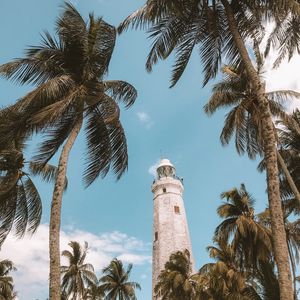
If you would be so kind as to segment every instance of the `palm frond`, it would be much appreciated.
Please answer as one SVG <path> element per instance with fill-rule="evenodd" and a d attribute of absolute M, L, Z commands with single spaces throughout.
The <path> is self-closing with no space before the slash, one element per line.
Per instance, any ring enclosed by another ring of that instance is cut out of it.
<path fill-rule="evenodd" d="M 30 161 L 29 165 L 29 169 L 32 175 L 41 177 L 42 180 L 46 182 L 53 183 L 55 183 L 57 175 L 57 167 L 49 164 L 42 164 L 34 161 Z M 65 188 L 66 189 L 67 189 L 68 181 L 66 177 Z"/>
<path fill-rule="evenodd" d="M 94 67 L 96 67 L 93 72 L 98 78 L 102 78 L 108 71 L 108 67 L 111 59 L 115 44 L 116 40 L 116 29 L 112 26 L 101 19 L 95 21 L 92 15 L 90 15 L 90 22 L 88 40 L 88 48 L 90 52 L 90 57 Z"/>
<path fill-rule="evenodd" d="M 42 202 L 39 194 L 37 189 L 31 179 L 27 176 L 27 177 L 24 181 L 24 187 L 26 195 L 28 211 L 28 218 L 27 222 L 28 226 L 27 232 L 34 233 L 37 229 L 40 223 L 42 214 Z"/>
<path fill-rule="evenodd" d="M 158 61 L 158 59 L 166 59 L 171 53 L 174 49 L 178 43 L 178 33 L 185 29 L 185 24 L 179 20 L 175 17 L 171 18 L 161 19 L 160 22 L 152 26 L 149 31 L 150 35 L 149 38 L 153 40 L 152 46 L 147 58 L 146 67 L 146 71 L 151 72 L 153 67 Z"/>
<path fill-rule="evenodd" d="M 155 20 L 155 16 L 154 13 L 151 17 L 151 9 L 148 9 L 147 5 L 144 5 L 144 6 L 133 13 L 129 16 L 120 24 L 118 28 L 118 32 L 119 34 L 128 29 L 128 27 L 137 28 L 144 28 Z"/>
<path fill-rule="evenodd" d="M 84 173 L 84 181 L 87 188 L 100 174 L 103 178 L 107 174 L 109 170 L 112 153 L 110 142 L 110 136 L 109 131 L 106 125 L 103 120 L 103 117 L 98 110 L 91 109 L 87 111 L 87 121 L 85 130 L 86 132 L 87 143 L 86 166 Z"/>
<path fill-rule="evenodd" d="M 105 86 L 105 92 L 109 94 L 115 100 L 124 102 L 126 108 L 128 108 L 132 105 L 133 105 L 137 97 L 137 92 L 135 88 L 130 84 L 124 81 L 114 80 L 109 80 L 111 81 L 106 81 L 104 82 Z"/>
<path fill-rule="evenodd" d="M 37 154 L 33 157 L 33 161 L 35 161 L 41 164 L 46 164 L 55 154 L 66 139 L 72 130 L 76 122 L 76 112 L 72 111 L 74 112 L 69 112 L 69 114 L 64 116 L 64 118 L 58 122 L 46 131 L 46 136 L 45 141 L 40 144 Z"/>

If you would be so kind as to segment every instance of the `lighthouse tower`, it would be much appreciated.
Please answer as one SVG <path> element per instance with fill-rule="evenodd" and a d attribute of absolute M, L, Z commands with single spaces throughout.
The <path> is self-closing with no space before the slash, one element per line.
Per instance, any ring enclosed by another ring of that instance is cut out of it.
<path fill-rule="evenodd" d="M 154 181 L 152 186 L 153 198 L 153 211 L 154 215 L 153 226 L 153 239 L 152 290 L 155 287 L 159 273 L 164 269 L 164 265 L 168 261 L 171 254 L 177 251 L 182 251 L 186 249 L 190 252 L 192 262 L 193 262 L 191 245 L 187 221 L 183 198 L 183 191 L 184 189 L 182 179 L 177 178 L 175 168 L 168 159 L 162 159 L 157 168 L 157 177 Z"/>

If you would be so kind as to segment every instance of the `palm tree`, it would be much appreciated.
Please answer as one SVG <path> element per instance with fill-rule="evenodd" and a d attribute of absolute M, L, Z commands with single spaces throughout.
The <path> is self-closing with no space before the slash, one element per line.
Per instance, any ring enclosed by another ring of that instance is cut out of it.
<path fill-rule="evenodd" d="M 56 22 L 57 39 L 45 31 L 41 45 L 29 48 L 26 53 L 26 57 L 0 66 L 0 73 L 4 76 L 20 82 L 37 84 L 37 88 L 25 96 L 16 104 L 15 109 L 21 112 L 23 116 L 13 127 L 19 130 L 25 129 L 28 136 L 37 131 L 42 131 L 46 137 L 40 148 L 35 160 L 44 166 L 62 146 L 58 167 L 51 208 L 49 241 L 50 265 L 49 290 L 50 300 L 59 300 L 60 296 L 60 247 L 59 249 L 62 197 L 66 177 L 68 158 L 73 145 L 83 125 L 84 118 L 87 142 L 86 167 L 84 173 L 84 182 L 87 187 L 100 175 L 104 178 L 111 167 L 118 180 L 127 168 L 128 162 L 126 139 L 120 120 L 120 111 L 117 101 L 123 101 L 127 107 L 133 104 L 137 95 L 134 87 L 123 81 L 102 81 L 107 73 L 116 38 L 116 29 L 99 18 L 96 18 L 90 13 L 89 22 L 85 22 L 77 10 L 71 4 L 65 3 L 63 13 Z M 1 140 L 10 138 L 10 132 L 6 131 Z"/>
<path fill-rule="evenodd" d="M 233 246 L 226 243 L 226 241 L 219 239 L 213 239 L 217 246 L 211 246 L 207 247 L 210 257 L 214 259 L 216 262 L 206 264 L 201 267 L 198 274 L 195 277 L 197 281 L 198 291 L 200 299 L 207 300 L 205 299 L 224 300 L 236 299 L 245 300 L 251 300 L 243 294 L 250 289 L 250 285 L 247 282 L 247 271 L 240 268 L 239 264 L 239 255 L 235 250 Z"/>
<path fill-rule="evenodd" d="M 243 295 L 249 297 L 246 299 L 253 300 L 280 300 L 280 295 L 278 279 L 275 270 L 274 263 L 271 261 L 260 262 L 259 268 L 256 271 L 251 281 L 252 285 L 250 285 L 245 289 Z"/>
<path fill-rule="evenodd" d="M 0 246 L 12 229 L 16 236 L 21 237 L 27 232 L 34 233 L 38 227 L 41 219 L 42 207 L 41 199 L 37 189 L 32 180 L 32 175 L 39 175 L 45 182 L 54 182 L 56 177 L 57 168 L 48 164 L 42 165 L 33 161 L 26 161 L 23 153 L 25 149 L 24 136 L 16 136 L 6 144 L 2 143 L 0 147 L 0 218 L 1 222 L 0 231 Z M 10 123 L 12 119 L 17 117 L 14 113 L 11 108 L 5 108 L 0 113 L 0 126 L 6 126 Z"/>
<path fill-rule="evenodd" d="M 105 295 L 105 294 L 102 288 L 97 285 L 99 284 L 90 283 L 92 284 L 89 284 L 85 292 L 85 296 L 84 299 L 87 300 L 103 300 Z"/>
<path fill-rule="evenodd" d="M 272 229 L 274 238 L 275 256 L 279 274 L 280 292 L 283 300 L 288 300 L 292 298 L 292 283 L 288 255 L 281 203 L 277 159 L 276 137 L 273 127 L 272 116 L 268 100 L 265 96 L 265 85 L 258 73 L 246 47 L 246 41 L 252 41 L 256 43 L 261 40 L 263 23 L 266 15 L 278 14 L 283 4 L 277 4 L 280 8 L 276 10 L 276 1 L 270 1 L 274 4 L 269 6 L 269 1 L 239 1 L 217 0 L 213 1 L 201 0 L 177 0 L 173 1 L 147 0 L 143 7 L 128 17 L 119 27 L 119 33 L 131 26 L 136 27 L 149 27 L 150 37 L 154 39 L 153 46 L 149 54 L 146 65 L 147 70 L 151 71 L 153 66 L 160 59 L 167 59 L 172 52 L 176 52 L 176 60 L 173 70 L 171 86 L 175 85 L 185 70 L 194 48 L 198 45 L 204 69 L 204 84 L 217 75 L 220 64 L 224 58 L 234 65 L 239 64 L 244 68 L 255 93 L 262 120 L 262 133 L 264 141 L 264 156 L 266 157 L 268 193 L 268 197 L 272 221 Z"/>
<path fill-rule="evenodd" d="M 100 290 L 104 291 L 105 295 L 104 300 L 136 300 L 135 289 L 141 289 L 140 285 L 136 282 L 129 281 L 130 273 L 132 269 L 132 264 L 129 264 L 126 270 L 123 265 L 122 261 L 117 259 L 113 259 L 108 266 L 103 269 L 103 276 L 99 280 L 99 286 Z"/>
<path fill-rule="evenodd" d="M 294 299 L 297 300 L 296 277 L 296 266 L 299 262 L 300 246 L 300 220 L 298 219 L 290 222 L 289 218 L 293 211 L 290 207 L 290 203 L 286 201 L 283 202 L 283 207 L 285 218 L 285 227 L 289 252 L 289 256 L 291 264 L 292 271 L 293 277 Z M 258 215 L 259 221 L 261 223 L 266 227 L 270 227 L 270 214 L 269 209 L 267 209 Z"/>
<path fill-rule="evenodd" d="M 62 291 L 69 297 L 74 300 L 81 299 L 86 295 L 87 287 L 97 284 L 97 278 L 94 272 L 94 267 L 90 264 L 85 262 L 86 257 L 88 249 L 88 245 L 86 242 L 83 248 L 79 243 L 75 241 L 71 241 L 69 244 L 72 250 L 64 250 L 61 255 L 66 258 L 68 262 L 68 266 L 61 266 L 62 282 Z"/>
<path fill-rule="evenodd" d="M 155 299 L 168 300 L 187 300 L 196 299 L 196 294 L 195 283 L 192 277 L 192 266 L 190 258 L 190 254 L 188 250 L 183 251 L 178 251 L 172 254 L 167 262 L 166 261 L 165 267 L 161 272 L 158 277 L 156 286 L 154 287 Z"/>
<path fill-rule="evenodd" d="M 235 188 L 230 191 L 221 194 L 221 198 L 228 201 L 217 208 L 218 216 L 225 220 L 215 229 L 215 238 L 227 243 L 232 241 L 232 246 L 234 250 L 239 256 L 239 260 L 240 268 L 253 268 L 257 267 L 260 261 L 266 261 L 270 259 L 272 251 L 271 231 L 261 223 L 255 215 L 254 208 L 254 200 L 248 192 L 243 184 L 242 184 L 239 190 Z"/>
<path fill-rule="evenodd" d="M 254 159 L 258 155 L 263 156 L 264 142 L 262 131 L 262 123 L 260 111 L 257 103 L 256 96 L 249 82 L 247 74 L 241 70 L 237 70 L 229 66 L 223 67 L 224 79 L 213 87 L 213 93 L 208 102 L 204 107 L 205 112 L 209 115 L 213 114 L 219 109 L 233 106 L 226 116 L 220 138 L 222 145 L 228 145 L 235 133 L 235 143 L 236 149 L 239 154 L 244 154 L 246 151 L 250 159 Z M 290 122 L 291 118 L 284 110 L 282 103 L 288 99 L 299 98 L 300 94 L 291 90 L 276 90 L 278 91 L 266 92 L 266 99 L 268 99 L 271 112 L 273 116 Z M 279 151 L 277 151 L 277 156 L 278 162 L 290 188 L 300 204 L 300 194 L 296 185 Z M 263 66 L 263 60 L 258 49 L 256 52 L 258 67 L 261 73 Z M 274 131 L 276 132 L 275 126 Z"/>
<path fill-rule="evenodd" d="M 13 279 L 9 274 L 12 271 L 16 270 L 14 266 L 12 261 L 8 260 L 4 260 L 0 261 L 0 300 L 14 300 L 16 296 L 16 293 L 14 292 Z"/>
<path fill-rule="evenodd" d="M 278 131 L 279 141 L 281 147 L 280 152 L 285 161 L 291 175 L 294 180 L 296 186 L 300 189 L 300 171 L 299 166 L 300 160 L 299 156 L 300 150 L 300 134 L 295 125 L 296 123 L 299 127 L 300 119 L 300 113 L 298 109 L 296 109 L 291 116 L 292 118 L 280 120 L 281 121 L 276 122 L 281 125 L 277 130 Z M 293 199 L 294 195 L 285 178 L 282 178 L 281 187 L 283 198 L 286 200 Z"/>

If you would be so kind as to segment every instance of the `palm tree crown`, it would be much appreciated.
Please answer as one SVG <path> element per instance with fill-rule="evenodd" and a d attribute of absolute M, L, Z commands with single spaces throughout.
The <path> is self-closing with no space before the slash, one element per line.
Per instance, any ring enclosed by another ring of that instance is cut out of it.
<path fill-rule="evenodd" d="M 185 300 L 196 299 L 195 289 L 195 285 L 192 276 L 192 264 L 190 258 L 190 254 L 188 250 L 182 251 L 178 251 L 172 254 L 169 259 L 166 263 L 164 268 L 159 275 L 157 284 L 154 288 L 154 292 L 157 299 L 168 300 L 175 300 L 180 299 Z"/>
<path fill-rule="evenodd" d="M 14 300 L 16 295 L 15 291 L 14 293 L 13 278 L 8 274 L 12 271 L 16 270 L 12 261 L 6 259 L 1 261 L 0 262 L 0 300 Z"/>
<path fill-rule="evenodd" d="M 227 200 L 227 202 L 222 204 L 217 211 L 219 216 L 224 220 L 217 227 L 215 231 L 215 238 L 218 240 L 222 240 L 226 242 L 231 242 L 234 250 L 236 251 L 240 258 L 240 268 L 246 268 L 250 266 L 256 267 L 260 261 L 264 261 L 270 259 L 272 248 L 271 237 L 271 233 L 270 229 L 263 226 L 259 221 L 255 215 L 254 208 L 254 200 L 247 191 L 243 184 L 239 190 L 235 188 L 230 191 L 222 193 L 221 197 Z"/>
<path fill-rule="evenodd" d="M 7 236 L 12 230 L 16 236 L 21 237 L 27 232 L 34 233 L 40 223 L 42 211 L 42 205 L 41 198 L 36 187 L 32 179 L 32 175 L 37 175 L 43 180 L 47 182 L 54 182 L 57 174 L 57 168 L 48 164 L 42 165 L 34 161 L 27 161 L 24 156 L 25 146 L 25 136 L 14 136 L 13 139 L 6 143 L 1 143 L 0 150 L 0 217 L 1 221 L 0 230 L 0 246 Z M 4 127 L 11 124 L 19 115 L 14 112 L 12 108 L 5 108 L 0 113 L 0 127 Z"/>
<path fill-rule="evenodd" d="M 84 179 L 87 186 L 93 182 L 99 175 L 105 176 L 112 162 L 113 168 L 119 178 L 127 166 L 127 156 L 125 136 L 119 120 L 120 113 L 116 101 L 123 101 L 127 108 L 134 103 L 137 94 L 133 86 L 123 81 L 103 81 L 107 71 L 115 43 L 116 35 L 115 29 L 100 18 L 96 18 L 90 13 L 88 25 L 82 18 L 76 9 L 70 4 L 66 2 L 64 13 L 57 21 L 56 31 L 58 39 L 45 32 L 41 45 L 27 49 L 25 58 L 15 60 L 0 67 L 0 73 L 4 76 L 22 83 L 33 83 L 39 85 L 36 89 L 19 100 L 14 109 L 21 112 L 23 116 L 14 125 L 13 135 L 16 130 L 22 130 L 26 129 L 27 135 L 33 132 L 42 130 L 46 138 L 35 158 L 39 163 L 47 163 L 70 134 L 74 125 L 84 117 L 86 121 L 85 129 L 87 138 L 87 155 Z M 11 135 L 7 131 L 2 139 L 10 140 Z"/>
<path fill-rule="evenodd" d="M 105 292 L 104 300 L 136 300 L 135 289 L 141 289 L 139 283 L 129 281 L 130 273 L 132 268 L 132 264 L 129 264 L 126 271 L 121 260 L 113 259 L 107 267 L 103 269 L 103 276 L 99 280 L 99 288 Z"/>
<path fill-rule="evenodd" d="M 85 263 L 86 256 L 88 249 L 87 243 L 85 243 L 84 247 L 81 247 L 79 243 L 75 241 L 71 241 L 69 244 L 72 250 L 64 250 L 61 255 L 66 258 L 69 264 L 65 266 L 61 266 L 62 282 L 62 291 L 69 297 L 74 300 L 78 299 L 82 299 L 87 293 L 87 287 L 88 287 L 97 283 L 97 279 L 92 265 L 88 263 Z"/>
<path fill-rule="evenodd" d="M 237 69 L 232 66 L 225 66 L 223 69 L 223 80 L 213 86 L 213 93 L 208 102 L 204 107 L 205 112 L 209 115 L 215 113 L 218 109 L 225 108 L 232 108 L 226 115 L 223 129 L 221 133 L 220 138 L 222 145 L 227 145 L 235 134 L 235 145 L 238 153 L 242 154 L 246 152 L 252 160 L 258 155 L 263 156 L 264 142 L 262 131 L 262 116 L 258 104 L 256 94 L 252 86 L 246 73 L 240 68 Z M 265 95 L 268 100 L 272 117 L 285 119 L 288 117 L 284 110 L 283 102 L 300 97 L 300 93 L 290 90 L 277 90 L 268 92 Z M 261 55 L 257 50 L 257 60 L 259 62 L 259 71 L 263 68 Z"/>

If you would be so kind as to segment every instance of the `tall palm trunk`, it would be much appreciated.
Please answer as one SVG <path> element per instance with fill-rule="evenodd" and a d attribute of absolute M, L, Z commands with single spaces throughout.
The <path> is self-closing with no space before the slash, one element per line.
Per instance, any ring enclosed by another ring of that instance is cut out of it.
<path fill-rule="evenodd" d="M 66 175 L 67 169 L 67 165 L 69 154 L 81 128 L 83 120 L 83 116 L 81 115 L 78 120 L 70 134 L 62 150 L 59 161 L 57 175 L 52 199 L 50 219 L 49 234 L 49 247 L 50 263 L 49 286 L 49 300 L 61 300 L 61 292 L 60 287 L 61 283 L 60 268 L 60 231 L 61 217 L 62 197 L 65 185 Z"/>
<path fill-rule="evenodd" d="M 291 189 L 294 194 L 295 197 L 298 201 L 300 204 L 300 194 L 296 185 L 286 165 L 284 160 L 281 155 L 279 151 L 277 151 L 277 154 L 278 162 L 284 173 L 289 185 Z"/>
<path fill-rule="evenodd" d="M 232 34 L 236 46 L 245 66 L 247 73 L 252 84 L 257 93 L 258 104 L 260 109 L 263 124 L 264 152 L 266 161 L 268 192 L 268 197 L 271 216 L 271 223 L 274 246 L 274 250 L 275 258 L 278 270 L 278 275 L 280 290 L 280 300 L 293 300 L 293 287 L 289 262 L 288 246 L 287 245 L 281 201 L 280 197 L 279 180 L 279 175 L 277 161 L 277 154 L 275 134 L 273 128 L 273 123 L 268 101 L 265 97 L 265 88 L 258 75 L 252 63 L 245 45 L 237 26 L 231 6 L 227 0 L 221 0 L 224 6 L 227 18 L 229 28 Z"/>

